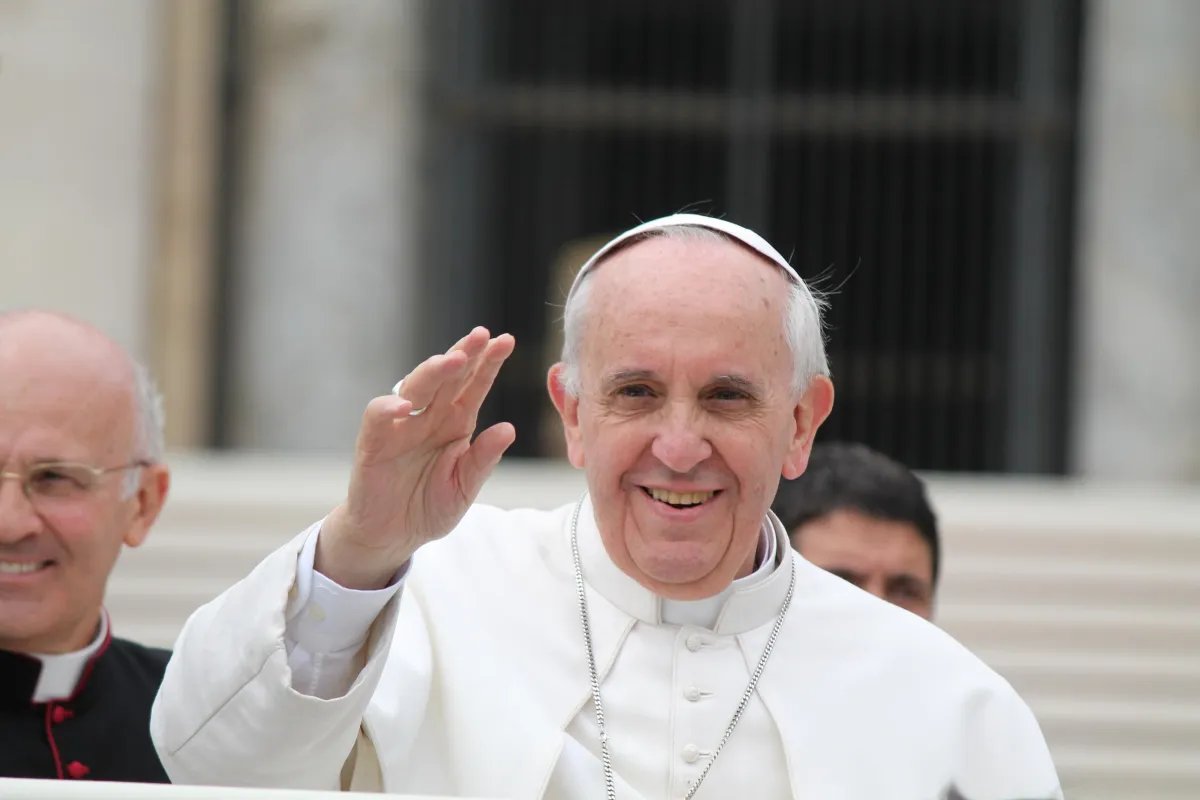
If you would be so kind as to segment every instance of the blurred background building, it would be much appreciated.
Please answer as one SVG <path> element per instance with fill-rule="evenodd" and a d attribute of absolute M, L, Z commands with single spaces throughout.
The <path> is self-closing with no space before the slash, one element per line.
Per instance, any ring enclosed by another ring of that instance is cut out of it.
<path fill-rule="evenodd" d="M 833 297 L 829 337 L 839 402 L 824 435 L 862 440 L 925 470 L 1200 480 L 1200 110 L 1200 10 L 1189 0 L 630 1 L 456 0 L 391 2 L 122 0 L 95 6 L 43 0 L 2 0 L 0 17 L 0 305 L 59 305 L 100 323 L 153 362 L 165 386 L 174 445 L 300 452 L 346 451 L 365 400 L 476 323 L 513 332 L 520 343 L 486 413 L 518 425 L 517 456 L 556 455 L 557 437 L 538 433 L 550 408 L 542 385 L 568 275 L 592 243 L 643 219 L 687 208 L 726 216 L 762 232 Z"/>
<path fill-rule="evenodd" d="M 510 419 L 519 431 L 505 502 L 568 499 L 577 486 L 558 461 L 560 438 L 543 385 L 559 343 L 556 324 L 571 272 L 599 242 L 641 220 L 684 209 L 722 215 L 760 231 L 832 297 L 829 339 L 838 402 L 822 437 L 863 441 L 931 475 L 949 524 L 945 624 L 1029 694 L 1067 776 L 1086 798 L 1200 796 L 1200 328 L 1200 3 L 1187 0 L 343 0 L 0 0 L 0 309 L 33 305 L 64 309 L 98 324 L 151 363 L 166 396 L 170 442 L 181 465 L 158 551 L 115 583 L 113 604 L 152 638 L 168 641 L 185 614 L 338 494 L 363 406 L 413 366 L 480 323 L 519 341 L 480 422 Z"/>

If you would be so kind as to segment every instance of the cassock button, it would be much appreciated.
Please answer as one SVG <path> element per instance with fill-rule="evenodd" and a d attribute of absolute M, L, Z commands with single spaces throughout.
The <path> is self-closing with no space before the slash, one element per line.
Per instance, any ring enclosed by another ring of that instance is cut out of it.
<path fill-rule="evenodd" d="M 688 701 L 695 702 L 699 700 L 701 696 L 701 691 L 695 686 L 690 686 L 683 690 L 683 695 Z"/>
<path fill-rule="evenodd" d="M 90 771 L 90 768 L 78 761 L 74 761 L 67 765 L 67 772 L 70 777 L 74 779 L 80 779 L 87 775 Z"/>
<path fill-rule="evenodd" d="M 687 744 L 682 750 L 681 754 L 684 761 L 689 764 L 694 763 L 699 759 L 699 748 L 693 744 Z"/>
<path fill-rule="evenodd" d="M 68 718 L 68 713 L 62 706 L 56 706 L 52 708 L 51 717 L 53 724 L 60 724 Z"/>
<path fill-rule="evenodd" d="M 686 647 L 689 651 L 696 652 L 700 650 L 703 645 L 703 641 L 699 635 L 693 634 L 688 636 L 685 642 Z"/>

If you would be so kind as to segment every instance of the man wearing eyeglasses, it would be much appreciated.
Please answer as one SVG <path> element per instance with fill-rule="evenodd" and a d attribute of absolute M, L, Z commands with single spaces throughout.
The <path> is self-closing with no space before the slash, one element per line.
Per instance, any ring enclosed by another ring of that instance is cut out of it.
<path fill-rule="evenodd" d="M 0 777 L 168 782 L 148 735 L 149 711 L 170 654 L 114 637 L 102 605 L 107 579 L 122 548 L 141 545 L 168 496 L 169 474 L 163 463 L 162 407 L 148 375 L 113 340 L 84 323 L 51 312 L 23 311 L 0 314 L 0 742 Z"/>

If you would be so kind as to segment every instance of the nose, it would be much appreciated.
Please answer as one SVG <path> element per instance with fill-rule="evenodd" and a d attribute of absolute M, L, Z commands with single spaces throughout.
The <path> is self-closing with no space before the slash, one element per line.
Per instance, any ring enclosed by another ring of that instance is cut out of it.
<path fill-rule="evenodd" d="M 14 543 L 36 533 L 40 526 L 39 519 L 29 499 L 26 495 L 19 479 L 7 473 L 0 473 L 0 543 Z"/>
<path fill-rule="evenodd" d="M 666 417 L 652 444 L 652 452 L 656 459 L 669 469 L 677 473 L 687 473 L 706 460 L 712 455 L 712 447 L 705 435 L 702 420 L 680 404 L 676 405 L 666 410 Z"/>

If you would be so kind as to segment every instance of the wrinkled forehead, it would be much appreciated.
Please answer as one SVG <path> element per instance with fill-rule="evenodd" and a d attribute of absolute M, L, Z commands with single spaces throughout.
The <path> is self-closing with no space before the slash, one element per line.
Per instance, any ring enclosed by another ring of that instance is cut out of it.
<path fill-rule="evenodd" d="M 731 241 L 691 243 L 652 238 L 618 252 L 585 288 L 587 310 L 583 329 L 577 329 L 579 366 L 595 379 L 614 373 L 643 372 L 663 378 L 668 374 L 706 383 L 721 377 L 736 377 L 762 387 L 790 382 L 793 362 L 787 335 L 783 278 L 763 258 Z"/>
<path fill-rule="evenodd" d="M 700 227 L 719 233 L 753 251 L 779 267 L 789 282 L 799 286 L 805 285 L 799 275 L 781 254 L 757 233 L 728 221 L 694 214 L 676 214 L 644 223 L 621 234 L 604 245 L 591 256 L 578 271 L 568 295 L 568 301 L 591 271 L 615 252 L 652 233 L 674 227 Z"/>

